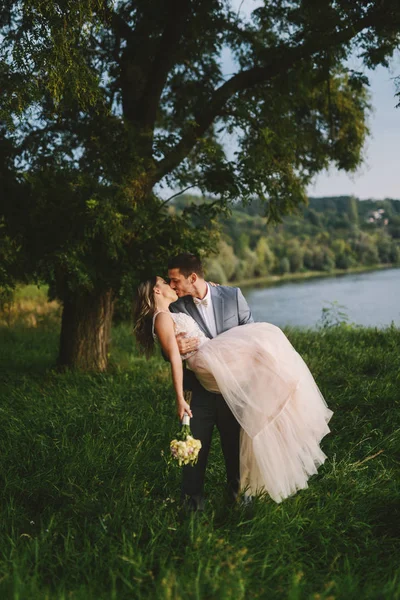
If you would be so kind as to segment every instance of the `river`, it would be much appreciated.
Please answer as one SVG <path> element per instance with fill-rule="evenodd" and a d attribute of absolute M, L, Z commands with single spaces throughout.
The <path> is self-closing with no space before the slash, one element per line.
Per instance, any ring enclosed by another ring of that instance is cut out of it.
<path fill-rule="evenodd" d="M 323 308 L 335 302 L 342 306 L 341 310 L 348 316 L 348 322 L 366 326 L 371 326 L 380 328 L 390 325 L 393 321 L 396 326 L 400 326 L 400 268 L 375 271 L 280 284 L 276 286 L 260 288 L 255 287 L 242 289 L 252 311 L 255 321 L 267 321 L 281 327 L 285 326 L 316 327 L 321 318 Z"/>

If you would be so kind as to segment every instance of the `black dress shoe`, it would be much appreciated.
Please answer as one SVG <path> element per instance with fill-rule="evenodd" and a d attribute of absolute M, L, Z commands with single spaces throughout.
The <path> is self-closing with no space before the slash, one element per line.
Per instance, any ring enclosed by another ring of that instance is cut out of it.
<path fill-rule="evenodd" d="M 199 512 L 204 511 L 205 505 L 205 498 L 201 495 L 195 495 L 193 496 L 187 496 L 182 499 L 182 505 L 183 509 L 189 512 Z"/>

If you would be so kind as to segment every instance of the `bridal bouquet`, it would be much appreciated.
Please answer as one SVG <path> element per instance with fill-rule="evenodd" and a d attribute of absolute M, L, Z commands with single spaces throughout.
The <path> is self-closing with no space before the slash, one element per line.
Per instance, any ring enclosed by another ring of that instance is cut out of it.
<path fill-rule="evenodd" d="M 177 435 L 177 438 L 171 441 L 170 448 L 172 458 L 176 460 L 180 466 L 189 464 L 193 466 L 198 461 L 198 455 L 202 445 L 200 440 L 194 439 L 189 425 L 190 419 L 188 415 L 184 415 L 182 422 L 182 427 L 180 431 Z"/>

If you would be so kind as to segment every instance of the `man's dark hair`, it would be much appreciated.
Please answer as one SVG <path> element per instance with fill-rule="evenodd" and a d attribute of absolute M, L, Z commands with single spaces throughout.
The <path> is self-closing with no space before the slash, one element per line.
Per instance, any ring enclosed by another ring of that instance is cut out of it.
<path fill-rule="evenodd" d="M 193 273 L 195 273 L 202 278 L 204 278 L 204 270 L 201 262 L 199 258 L 193 254 L 187 253 L 182 253 L 170 259 L 168 263 L 168 269 L 179 269 L 186 279 Z"/>

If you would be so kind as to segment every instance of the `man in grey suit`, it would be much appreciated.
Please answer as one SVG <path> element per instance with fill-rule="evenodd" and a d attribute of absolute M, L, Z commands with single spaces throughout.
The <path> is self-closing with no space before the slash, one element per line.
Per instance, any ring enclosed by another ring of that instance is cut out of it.
<path fill-rule="evenodd" d="M 205 507 L 203 494 L 205 473 L 214 425 L 218 427 L 226 468 L 229 499 L 233 501 L 238 495 L 240 474 L 239 467 L 239 448 L 240 426 L 221 395 L 209 392 L 202 387 L 191 370 L 184 368 L 184 389 L 192 392 L 191 407 L 192 411 L 191 428 L 194 437 L 201 440 L 202 446 L 198 462 L 195 466 L 187 466 L 183 467 L 182 496 L 192 510 L 201 510 Z M 168 261 L 168 273 L 171 288 L 175 290 L 179 299 L 170 306 L 171 312 L 183 312 L 193 317 L 207 337 L 212 338 L 236 326 L 254 322 L 249 307 L 239 288 L 224 286 L 211 286 L 205 281 L 203 268 L 199 259 L 191 254 L 181 254 Z M 196 349 L 198 344 L 197 338 L 186 338 L 181 333 L 177 338 L 180 353 L 184 355 Z"/>

